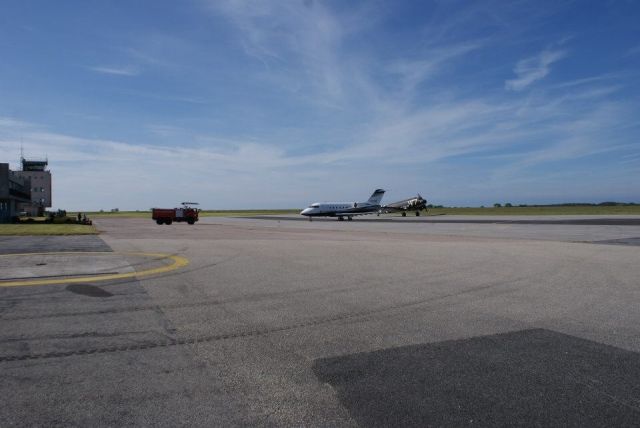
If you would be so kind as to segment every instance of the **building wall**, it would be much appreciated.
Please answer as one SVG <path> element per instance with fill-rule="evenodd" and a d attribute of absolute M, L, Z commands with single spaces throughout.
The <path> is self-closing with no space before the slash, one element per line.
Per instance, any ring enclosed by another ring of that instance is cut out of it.
<path fill-rule="evenodd" d="M 9 170 L 9 164 L 5 163 L 0 163 L 0 221 L 7 222 L 13 217 L 18 215 L 20 211 L 19 204 L 30 202 L 30 179 L 27 177 L 20 177 L 17 172 Z"/>
<path fill-rule="evenodd" d="M 31 197 L 31 202 L 27 203 L 21 203 L 18 208 L 22 211 L 26 211 L 28 215 L 33 216 L 44 215 L 44 209 L 52 206 L 52 179 L 50 171 L 18 171 L 14 172 L 21 177 L 30 179 L 31 183 L 31 189 L 30 193 Z"/>
<path fill-rule="evenodd" d="M 11 202 L 9 198 L 9 165 L 5 163 L 0 163 L 0 222 L 6 222 L 11 216 L 11 210 L 10 206 Z"/>

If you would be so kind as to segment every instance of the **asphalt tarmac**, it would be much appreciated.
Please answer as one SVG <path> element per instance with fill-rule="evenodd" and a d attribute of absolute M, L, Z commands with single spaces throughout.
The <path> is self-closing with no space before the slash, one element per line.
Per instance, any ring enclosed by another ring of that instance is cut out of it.
<path fill-rule="evenodd" d="M 502 425 L 547 426 L 637 426 L 640 422 L 640 289 L 638 281 L 640 270 L 639 225 L 631 223 L 422 223 L 411 221 L 300 222 L 277 219 L 206 218 L 194 226 L 178 224 L 160 226 L 148 219 L 98 219 L 101 236 L 46 238 L 0 238 L 0 391 L 3 397 L 0 416 L 4 426 L 62 425 L 257 426 L 488 426 Z M 142 277 L 95 278 L 114 273 L 152 272 Z M 57 283 L 5 286 L 38 279 Z M 21 256 L 15 253 L 44 253 L 52 254 Z"/>

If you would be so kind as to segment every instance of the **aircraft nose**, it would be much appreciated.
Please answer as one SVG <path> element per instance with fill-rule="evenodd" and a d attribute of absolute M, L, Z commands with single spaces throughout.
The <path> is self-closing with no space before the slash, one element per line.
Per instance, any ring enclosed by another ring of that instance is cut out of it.
<path fill-rule="evenodd" d="M 303 209 L 300 213 L 302 215 L 307 215 L 310 209 L 308 208 Z"/>

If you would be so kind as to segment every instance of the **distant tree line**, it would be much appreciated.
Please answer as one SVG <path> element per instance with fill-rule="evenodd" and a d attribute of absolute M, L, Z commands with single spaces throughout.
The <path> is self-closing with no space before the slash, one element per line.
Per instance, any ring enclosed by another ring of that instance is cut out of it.
<path fill-rule="evenodd" d="M 519 204 L 518 207 L 555 207 L 574 206 L 578 207 L 583 206 L 635 206 L 640 204 L 632 202 L 627 203 L 623 202 L 614 202 L 606 201 L 608 202 L 594 203 L 570 203 L 548 204 Z M 511 207 L 514 206 L 510 203 L 505 203 L 504 206 L 507 207 Z M 502 206 L 498 203 L 493 206 L 498 207 Z"/>
<path fill-rule="evenodd" d="M 573 207 L 592 206 L 635 206 L 640 205 L 639 203 L 631 202 L 618 202 L 606 201 L 608 202 L 594 203 L 571 203 L 549 204 L 520 204 L 516 206 L 521 207 L 565 207 L 569 206 Z M 514 205 L 508 202 L 503 204 L 499 203 L 494 203 L 493 207 L 497 208 L 506 207 L 513 207 Z M 457 208 L 455 207 L 450 207 L 439 205 L 428 204 L 426 208 Z M 481 207 L 482 208 L 486 207 L 483 204 Z"/>

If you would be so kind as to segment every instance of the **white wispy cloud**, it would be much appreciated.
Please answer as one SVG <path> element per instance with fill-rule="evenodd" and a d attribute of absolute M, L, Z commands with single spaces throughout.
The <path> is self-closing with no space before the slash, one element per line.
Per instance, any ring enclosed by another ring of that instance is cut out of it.
<path fill-rule="evenodd" d="M 346 84 L 349 58 L 342 53 L 343 38 L 347 32 L 338 18 L 334 15 L 320 2 L 259 2 L 249 3 L 233 1 L 212 1 L 210 7 L 218 13 L 223 14 L 238 30 L 239 44 L 247 55 L 261 62 L 264 66 L 264 74 L 271 83 L 281 83 L 283 88 L 298 87 L 300 92 L 310 92 L 315 94 L 314 101 L 325 106 L 341 107 L 349 89 Z M 349 22 L 353 24 L 359 22 L 356 17 L 350 15 Z M 287 76 L 279 79 L 283 74 Z"/>
<path fill-rule="evenodd" d="M 432 77 L 438 75 L 447 64 L 476 50 L 483 46 L 483 41 L 474 41 L 463 43 L 446 45 L 436 48 L 426 49 L 420 53 L 420 58 L 415 60 L 398 59 L 390 63 L 386 68 L 390 73 L 395 74 L 400 78 L 402 85 L 402 89 L 406 94 L 416 90 L 417 86 Z"/>
<path fill-rule="evenodd" d="M 567 52 L 563 50 L 544 50 L 538 54 L 529 58 L 524 59 L 518 62 L 513 70 L 517 77 L 506 81 L 505 88 L 516 91 L 522 90 L 533 83 L 543 78 L 549 74 L 551 64 L 558 61 L 566 56 Z"/>
<path fill-rule="evenodd" d="M 279 138 L 232 138 L 224 135 L 202 134 L 169 124 L 148 125 L 149 132 L 168 138 L 164 145 L 141 144 L 134 141 L 118 141 L 81 137 L 50 131 L 44 126 L 10 118 L 0 118 L 0 152 L 17 152 L 22 141 L 28 154 L 36 156 L 48 154 L 56 179 L 55 206 L 72 209 L 145 208 L 155 205 L 170 205 L 186 198 L 198 199 L 210 208 L 290 207 L 307 203 L 309 198 L 350 198 L 370 190 L 369 185 L 393 188 L 431 191 L 436 199 L 451 197 L 438 189 L 454 189 L 459 198 L 471 198 L 481 182 L 465 189 L 461 182 L 469 179 L 466 171 L 460 171 L 452 176 L 444 171 L 445 182 L 439 177 L 432 177 L 425 190 L 422 176 L 409 173 L 417 169 L 441 170 L 438 164 L 457 156 L 478 157 L 481 165 L 493 156 L 500 166 L 487 169 L 481 181 L 496 186 L 503 182 L 520 182 L 540 165 L 604 153 L 633 153 L 636 145 L 626 140 L 621 129 L 633 120 L 629 106 L 619 102 L 607 101 L 608 90 L 589 89 L 590 102 L 586 103 L 581 86 L 570 86 L 562 96 L 540 95 L 536 98 L 511 100 L 474 98 L 451 99 L 401 112 L 377 117 L 366 124 L 349 130 L 345 136 L 346 142 L 320 152 L 292 154 L 283 147 Z M 181 142 L 186 138 L 201 145 L 188 147 L 173 143 L 172 137 Z"/>
<path fill-rule="evenodd" d="M 105 74 L 124 76 L 137 76 L 141 73 L 140 69 L 134 66 L 90 66 L 92 67 L 87 67 L 89 70 L 100 73 Z"/>
<path fill-rule="evenodd" d="M 208 104 L 210 102 L 202 98 L 185 96 L 181 96 L 168 93 L 153 93 L 141 91 L 124 90 L 117 92 L 127 95 L 131 95 L 137 97 L 141 97 L 161 101 L 172 102 L 176 102 L 200 105 Z"/>
<path fill-rule="evenodd" d="M 231 148 L 220 150 L 213 148 L 189 148 L 173 145 L 157 146 L 118 141 L 82 137 L 49 131 L 35 124 L 25 127 L 22 121 L 18 127 L 10 120 L 0 120 L 0 151 L 4 153 L 19 153 L 20 144 L 24 144 L 26 156 L 48 156 L 55 182 L 54 195 L 54 207 L 73 209 L 104 209 L 116 207 L 134 209 L 174 204 L 185 198 L 200 200 L 211 207 L 230 208 L 234 206 L 250 207 L 257 203 L 263 206 L 275 206 L 269 199 L 269 183 L 279 183 L 288 188 L 286 176 L 291 173 L 292 164 L 277 147 L 246 141 L 236 141 Z M 217 198 L 224 201 L 224 206 L 216 205 Z M 245 189 L 238 193 L 237 185 Z"/>
<path fill-rule="evenodd" d="M 620 80 L 626 77 L 631 77 L 630 73 L 623 73 L 619 72 L 617 73 L 611 73 L 595 76 L 580 78 L 559 83 L 549 86 L 552 88 L 566 88 L 575 86 L 586 85 L 603 81 L 612 80 Z"/>
<path fill-rule="evenodd" d="M 232 29 L 224 43 L 234 42 L 241 59 L 229 58 L 229 68 L 240 76 L 242 88 L 225 79 L 233 95 L 220 92 L 222 103 L 234 104 L 236 95 L 251 100 L 234 111 L 255 108 L 263 121 L 257 125 L 247 118 L 245 127 L 211 125 L 212 112 L 222 124 L 225 118 L 208 99 L 205 87 L 220 85 L 221 75 L 203 65 L 200 76 L 210 74 L 208 79 L 190 81 L 195 98 L 137 92 L 127 93 L 153 99 L 186 102 L 194 117 L 150 116 L 138 135 L 147 133 L 149 140 L 84 138 L 82 134 L 0 117 L 0 150 L 16 151 L 21 138 L 27 150 L 36 155 L 48 153 L 56 179 L 55 204 L 66 209 L 142 208 L 189 199 L 199 200 L 207 208 L 301 207 L 312 199 L 350 199 L 377 187 L 433 193 L 434 200 L 445 201 L 454 193 L 459 200 L 469 200 L 510 183 L 532 187 L 537 179 L 544 182 L 543 189 L 564 185 L 576 168 L 562 175 L 541 175 L 536 171 L 559 160 L 578 160 L 604 153 L 629 154 L 638 146 L 619 130 L 632 121 L 634 106 L 615 99 L 623 84 L 613 74 L 576 79 L 515 97 L 503 89 L 503 76 L 486 80 L 476 72 L 480 57 L 501 42 L 477 37 L 484 31 L 468 31 L 474 37 L 451 39 L 461 25 L 467 28 L 478 21 L 475 13 L 467 13 L 465 19 L 447 22 L 441 37 L 417 36 L 396 49 L 367 48 L 371 22 L 379 18 L 374 7 L 358 10 L 345 19 L 321 2 L 247 2 L 219 0 L 207 3 L 214 19 L 222 19 Z M 164 37 L 155 36 L 138 45 L 128 62 L 140 64 L 146 70 L 156 67 L 172 78 L 187 80 L 176 58 L 206 58 L 216 51 L 208 46 L 186 46 L 177 39 L 171 60 L 163 64 Z M 504 84 L 508 90 L 521 91 L 548 75 L 554 63 L 568 55 L 558 44 L 517 63 L 514 78 Z M 115 74 L 140 73 L 136 68 L 94 67 L 92 71 Z M 244 85 L 251 91 L 265 91 L 257 96 L 246 95 Z M 448 169 L 462 158 L 463 168 Z M 187 61 L 186 69 L 200 68 Z M 509 19 L 499 20 L 498 25 L 509 23 Z M 197 116 L 206 109 L 209 117 Z M 289 114 L 294 120 L 281 119 Z"/>

